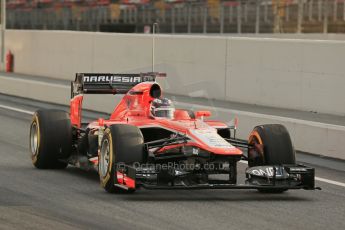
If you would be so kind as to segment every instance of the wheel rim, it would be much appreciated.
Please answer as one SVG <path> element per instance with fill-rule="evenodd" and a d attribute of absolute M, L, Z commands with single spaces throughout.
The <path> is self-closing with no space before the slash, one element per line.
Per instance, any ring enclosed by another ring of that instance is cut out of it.
<path fill-rule="evenodd" d="M 38 144 L 38 127 L 36 122 L 33 122 L 31 126 L 30 133 L 30 145 L 32 156 L 35 156 L 37 154 Z"/>
<path fill-rule="evenodd" d="M 102 144 L 100 153 L 101 157 L 100 162 L 100 168 L 99 172 L 102 177 L 105 177 L 108 171 L 109 164 L 110 158 L 110 148 L 109 141 L 106 139 L 105 139 Z"/>

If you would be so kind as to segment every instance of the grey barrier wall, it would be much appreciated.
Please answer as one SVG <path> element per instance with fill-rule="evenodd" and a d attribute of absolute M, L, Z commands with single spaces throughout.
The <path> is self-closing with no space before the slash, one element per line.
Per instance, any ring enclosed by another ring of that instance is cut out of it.
<path fill-rule="evenodd" d="M 155 35 L 155 71 L 168 72 L 168 77 L 162 81 L 167 92 L 176 94 L 239 102 L 245 103 L 339 115 L 345 115 L 345 89 L 345 69 L 343 63 L 345 59 L 345 41 L 259 38 L 159 35 Z M 76 72 L 143 72 L 152 70 L 152 35 L 116 34 L 84 32 L 52 31 L 30 31 L 8 30 L 6 34 L 6 50 L 11 50 L 15 56 L 15 72 L 64 79 L 72 80 Z"/>
<path fill-rule="evenodd" d="M 345 97 L 344 85 L 345 69 L 343 66 L 343 61 L 345 57 L 345 42 L 341 41 L 321 41 L 274 39 L 257 39 L 233 38 L 228 40 L 230 45 L 228 45 L 227 78 L 226 82 L 227 86 L 226 99 L 229 100 L 276 107 L 282 107 L 300 110 L 343 115 L 345 111 L 345 100 L 338 100 Z"/>

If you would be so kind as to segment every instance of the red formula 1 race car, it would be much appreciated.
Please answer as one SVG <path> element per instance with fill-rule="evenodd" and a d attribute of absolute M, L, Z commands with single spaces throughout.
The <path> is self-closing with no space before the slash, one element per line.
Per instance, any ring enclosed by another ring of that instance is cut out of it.
<path fill-rule="evenodd" d="M 94 168 L 98 171 L 101 185 L 107 192 L 116 192 L 123 191 L 132 192 L 141 187 L 148 189 L 255 189 L 266 192 L 281 192 L 291 189 L 314 189 L 314 169 L 303 165 L 296 164 L 294 149 L 287 129 L 280 124 L 261 125 L 254 128 L 246 142 L 235 138 L 236 125 L 230 126 L 223 122 L 205 119 L 211 115 L 209 111 L 192 111 L 174 108 L 170 100 L 162 97 L 162 90 L 155 78 L 166 75 L 157 73 L 135 74 L 77 74 L 71 86 L 71 95 L 70 114 L 63 111 L 51 110 L 39 110 L 34 114 L 30 130 L 30 149 L 34 166 L 41 169 L 48 168 L 64 168 L 69 164 L 86 169 Z M 123 98 L 113 111 L 109 119 L 99 119 L 89 123 L 81 123 L 83 94 L 124 94 Z M 237 184 L 237 163 L 241 160 L 248 160 L 248 167 L 245 172 L 246 179 L 243 184 Z"/>

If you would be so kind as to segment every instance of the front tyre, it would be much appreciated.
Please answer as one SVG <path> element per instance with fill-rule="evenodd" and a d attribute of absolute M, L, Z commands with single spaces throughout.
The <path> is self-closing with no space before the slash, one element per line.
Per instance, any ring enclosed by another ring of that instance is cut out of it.
<path fill-rule="evenodd" d="M 287 130 L 283 125 L 277 124 L 270 124 L 268 125 L 264 125 L 256 126 L 251 133 L 249 137 L 248 143 L 255 147 L 248 149 L 248 163 L 249 167 L 264 165 L 296 164 L 295 153 L 290 136 Z M 285 189 L 257 189 L 261 192 L 268 193 L 281 193 L 287 190 Z"/>
<path fill-rule="evenodd" d="M 67 112 L 56 110 L 39 110 L 35 112 L 30 128 L 30 144 L 29 142 L 32 162 L 35 167 L 41 169 L 59 169 L 66 168 L 68 164 L 66 162 L 67 158 L 70 156 L 72 147 L 72 132 L 70 120 Z"/>
<path fill-rule="evenodd" d="M 125 190 L 114 185 L 117 183 L 117 171 L 116 169 L 118 164 L 130 165 L 134 163 L 144 163 L 146 160 L 146 152 L 144 149 L 144 139 L 140 129 L 135 126 L 124 124 L 117 124 L 109 127 L 105 129 L 103 137 L 100 148 L 99 161 L 99 171 L 100 183 L 103 188 L 110 193 L 125 192 L 134 192 L 134 189 Z"/>

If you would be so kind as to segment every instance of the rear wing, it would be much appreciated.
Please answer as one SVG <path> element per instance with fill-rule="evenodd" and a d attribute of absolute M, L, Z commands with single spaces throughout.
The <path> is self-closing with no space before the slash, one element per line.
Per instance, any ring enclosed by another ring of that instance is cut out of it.
<path fill-rule="evenodd" d="M 122 74 L 100 73 L 77 73 L 75 80 L 71 82 L 71 98 L 81 94 L 125 94 L 134 86 L 142 82 L 154 82 L 156 79 L 156 77 L 166 77 L 166 73 L 149 72 L 151 73 L 127 74 Z"/>

